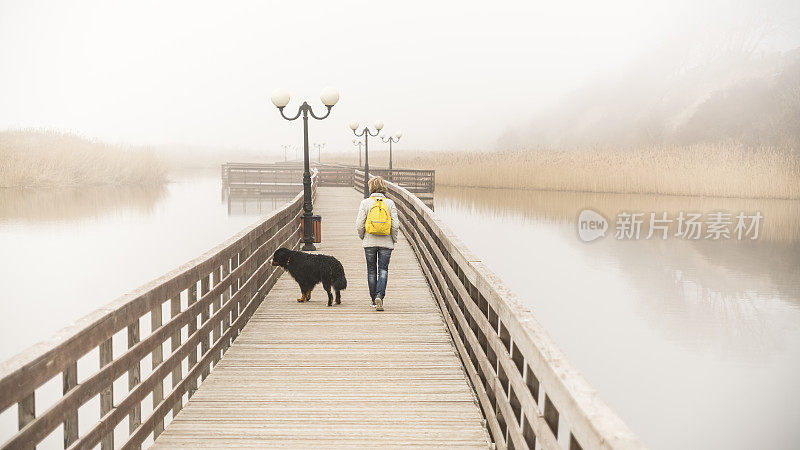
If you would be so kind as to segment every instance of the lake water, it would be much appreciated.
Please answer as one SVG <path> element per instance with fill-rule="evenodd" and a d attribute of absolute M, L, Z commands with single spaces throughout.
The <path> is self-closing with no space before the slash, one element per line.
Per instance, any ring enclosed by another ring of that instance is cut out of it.
<path fill-rule="evenodd" d="M 442 187 L 436 189 L 436 213 L 524 300 L 574 364 L 629 426 L 652 448 L 796 448 L 800 438 L 800 270 L 800 202 L 541 192 Z M 205 252 L 286 201 L 288 197 L 225 198 L 217 172 L 182 176 L 161 188 L 109 188 L 0 190 L 0 247 L 4 255 L 0 277 L 3 288 L 0 322 L 0 361 L 7 358 L 115 298 Z M 757 240 L 721 240 L 645 239 L 622 241 L 614 239 L 613 222 L 607 235 L 591 243 L 581 242 L 576 231 L 578 213 L 588 207 L 612 221 L 619 212 L 668 212 L 672 218 L 679 211 L 760 211 L 764 217 Z M 16 418 L 9 409 L 0 422 L 0 438 L 13 432 Z M 81 415 L 82 424 L 91 424 L 97 408 L 93 403 Z M 60 447 L 60 438 L 55 436 L 42 448 Z M 56 399 L 60 380 L 51 397 Z"/>
<path fill-rule="evenodd" d="M 718 199 L 663 196 L 567 193 L 436 187 L 435 211 L 467 245 L 523 299 L 570 359 L 607 402 L 649 447 L 663 449 L 788 449 L 800 446 L 800 251 L 800 201 Z M 711 213 L 719 210 L 752 213 L 759 210 L 763 216 L 757 240 L 686 240 L 673 236 L 675 229 L 671 229 L 667 239 L 648 239 L 644 228 L 639 240 L 616 240 L 614 223 L 620 212 L 645 212 L 673 218 L 681 212 Z M 587 243 L 578 238 L 577 221 L 580 211 L 589 207 L 610 221 L 606 236 Z"/>

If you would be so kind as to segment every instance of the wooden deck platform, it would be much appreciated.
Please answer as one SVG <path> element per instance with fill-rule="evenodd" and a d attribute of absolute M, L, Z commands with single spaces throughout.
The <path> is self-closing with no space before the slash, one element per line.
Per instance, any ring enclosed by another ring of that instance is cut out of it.
<path fill-rule="evenodd" d="M 482 419 L 482 414 L 443 319 L 410 246 L 402 234 L 391 260 L 385 312 L 376 312 L 369 304 L 364 255 L 353 226 L 361 195 L 350 188 L 319 187 L 314 212 L 323 216 L 323 243 L 317 245 L 320 252 L 336 256 L 343 262 L 349 283 L 340 306 L 326 307 L 326 292 L 319 286 L 308 303 L 296 303 L 300 289 L 287 273 L 282 276 L 219 363 L 184 408 L 157 439 L 153 448 L 192 447 L 349 447 L 465 447 L 486 448 L 490 440 Z"/>

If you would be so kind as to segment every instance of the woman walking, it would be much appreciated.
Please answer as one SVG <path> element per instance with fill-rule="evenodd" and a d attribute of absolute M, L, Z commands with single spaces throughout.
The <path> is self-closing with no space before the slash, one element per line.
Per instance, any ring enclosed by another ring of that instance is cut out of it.
<path fill-rule="evenodd" d="M 370 196 L 361 202 L 356 222 L 357 233 L 362 242 L 366 257 L 368 282 L 372 305 L 379 311 L 383 311 L 385 294 L 388 277 L 388 267 L 392 251 L 397 240 L 399 225 L 398 215 L 395 203 L 386 197 L 386 184 L 382 177 L 375 177 L 368 182 Z"/>

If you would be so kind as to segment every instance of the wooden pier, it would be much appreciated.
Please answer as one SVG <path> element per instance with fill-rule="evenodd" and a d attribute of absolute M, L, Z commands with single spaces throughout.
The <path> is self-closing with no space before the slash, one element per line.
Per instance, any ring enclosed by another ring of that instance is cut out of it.
<path fill-rule="evenodd" d="M 315 448 L 334 444 L 345 448 L 399 446 L 487 448 L 490 441 L 479 406 L 435 302 L 408 242 L 402 238 L 392 256 L 386 311 L 377 313 L 369 304 L 363 249 L 355 232 L 354 221 L 362 195 L 351 189 L 324 187 L 318 189 L 315 213 L 324 216 L 325 240 L 317 246 L 319 252 L 337 256 L 346 268 L 348 286 L 341 305 L 327 307 L 327 294 L 320 288 L 313 293 L 311 303 L 298 303 L 299 288 L 287 274 L 279 279 L 218 365 L 156 442 L 155 448 L 188 447 L 269 447 L 274 445 Z"/>
<path fill-rule="evenodd" d="M 309 303 L 296 303 L 299 290 L 290 277 L 267 261 L 278 247 L 298 248 L 302 194 L 214 249 L 96 311 L 0 365 L 0 414 L 15 410 L 19 431 L 0 437 L 2 448 L 33 448 L 58 431 L 64 448 L 217 447 L 451 447 L 573 449 L 639 449 L 645 447 L 570 363 L 523 303 L 485 266 L 413 192 L 389 182 L 389 194 L 399 208 L 402 235 L 391 261 L 385 312 L 376 312 L 369 306 L 363 252 L 353 226 L 364 174 L 355 169 L 327 171 L 318 168 L 311 179 L 315 213 L 322 216 L 323 238 L 319 251 L 339 257 L 349 278 L 342 305 L 326 307 L 320 290 Z M 37 410 L 37 394 L 54 380 L 60 381 L 64 394 Z M 83 411 L 96 399 L 99 416 L 84 421 Z M 92 370 L 78 369 L 89 356 L 97 362 Z M 127 389 L 120 389 L 119 379 L 127 380 Z"/>

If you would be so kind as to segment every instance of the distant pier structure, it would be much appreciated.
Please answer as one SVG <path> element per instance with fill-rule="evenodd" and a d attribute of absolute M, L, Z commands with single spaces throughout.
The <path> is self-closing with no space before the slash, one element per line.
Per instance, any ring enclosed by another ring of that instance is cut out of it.
<path fill-rule="evenodd" d="M 237 204 L 246 205 L 248 200 L 253 201 L 260 199 L 269 201 L 275 197 L 289 199 L 302 189 L 302 179 L 303 165 L 299 162 L 271 163 L 225 163 L 221 165 L 221 175 L 224 197 L 232 200 L 233 206 L 232 211 L 236 210 Z M 433 209 L 435 185 L 435 170 L 405 169 L 392 169 L 376 167 L 370 169 L 371 176 L 380 176 L 388 181 L 398 184 L 416 196 Z M 320 187 L 351 187 L 360 188 L 354 184 L 363 183 L 363 171 L 358 167 L 349 165 L 312 163 L 311 166 L 318 172 Z"/>

